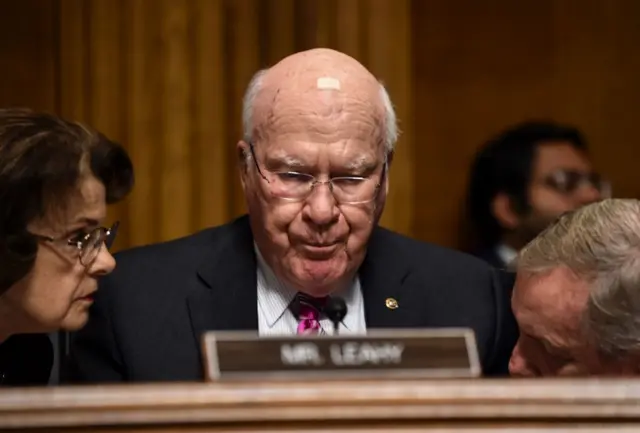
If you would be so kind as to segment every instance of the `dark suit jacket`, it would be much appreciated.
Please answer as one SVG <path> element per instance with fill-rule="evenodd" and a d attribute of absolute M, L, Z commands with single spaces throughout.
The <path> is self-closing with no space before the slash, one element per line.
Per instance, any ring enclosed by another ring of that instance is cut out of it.
<path fill-rule="evenodd" d="M 23 334 L 12 336 L 0 345 L 0 386 L 14 386 L 47 385 L 49 380 L 54 359 L 54 353 L 51 341 L 47 334 Z"/>
<path fill-rule="evenodd" d="M 477 251 L 473 255 L 485 261 L 490 265 L 497 269 L 503 270 L 507 269 L 507 265 L 498 254 L 496 247 L 492 248 L 488 248 Z"/>
<path fill-rule="evenodd" d="M 185 238 L 165 243 L 137 248 L 117 254 L 117 269 L 103 280 L 87 326 L 75 336 L 71 344 L 70 381 L 97 382 L 136 381 L 196 381 L 204 378 L 199 338 L 207 330 L 258 330 L 256 264 L 252 234 L 246 216 L 230 224 L 206 230 Z M 481 357 L 486 374 L 504 373 L 514 341 L 512 332 L 515 327 L 500 276 L 483 262 L 471 256 L 404 237 L 382 228 L 373 230 L 366 257 L 359 274 L 364 299 L 367 328 L 471 327 L 475 331 Z M 385 300 L 394 297 L 400 305 L 394 311 L 385 307 Z"/>

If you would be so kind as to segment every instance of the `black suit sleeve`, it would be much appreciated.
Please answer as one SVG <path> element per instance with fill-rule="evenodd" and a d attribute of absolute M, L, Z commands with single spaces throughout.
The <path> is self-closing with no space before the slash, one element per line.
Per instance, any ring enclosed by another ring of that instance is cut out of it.
<path fill-rule="evenodd" d="M 122 382 L 127 380 L 123 365 L 121 354 L 117 344 L 112 323 L 110 319 L 110 311 L 108 299 L 109 289 L 107 283 L 103 282 L 90 312 L 90 317 L 86 326 L 71 337 L 71 347 L 68 368 L 64 377 L 64 381 L 70 383 L 109 382 Z"/>
<path fill-rule="evenodd" d="M 508 367 L 510 356 L 518 338 L 518 328 L 510 306 L 511 296 L 515 279 L 514 273 L 498 270 L 492 270 L 493 274 L 493 290 L 495 298 L 496 315 L 493 347 L 488 356 L 485 362 L 484 376 L 506 376 L 509 374 Z"/>

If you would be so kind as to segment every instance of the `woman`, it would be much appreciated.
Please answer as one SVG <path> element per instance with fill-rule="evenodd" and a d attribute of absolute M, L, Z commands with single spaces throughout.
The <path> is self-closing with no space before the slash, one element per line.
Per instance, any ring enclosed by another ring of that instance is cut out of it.
<path fill-rule="evenodd" d="M 0 385 L 45 384 L 49 377 L 53 356 L 51 345 L 46 334 L 60 329 L 72 331 L 81 328 L 86 322 L 93 295 L 97 289 L 97 280 L 114 269 L 115 261 L 107 249 L 115 237 L 117 224 L 101 227 L 107 216 L 106 205 L 119 201 L 129 193 L 133 184 L 133 169 L 130 159 L 123 148 L 87 127 L 52 116 L 23 109 L 0 109 Z"/>

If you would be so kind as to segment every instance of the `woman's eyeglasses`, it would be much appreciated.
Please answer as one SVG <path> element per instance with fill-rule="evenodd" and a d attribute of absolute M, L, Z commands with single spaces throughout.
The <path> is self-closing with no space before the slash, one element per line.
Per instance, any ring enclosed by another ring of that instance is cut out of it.
<path fill-rule="evenodd" d="M 111 247 L 115 239 L 119 222 L 115 222 L 110 228 L 98 227 L 86 233 L 81 233 L 70 238 L 66 237 L 57 238 L 39 235 L 33 235 L 45 241 L 55 243 L 62 242 L 66 245 L 75 247 L 78 251 L 79 258 L 82 265 L 86 267 L 92 264 L 99 254 L 103 244 L 108 249 Z"/>

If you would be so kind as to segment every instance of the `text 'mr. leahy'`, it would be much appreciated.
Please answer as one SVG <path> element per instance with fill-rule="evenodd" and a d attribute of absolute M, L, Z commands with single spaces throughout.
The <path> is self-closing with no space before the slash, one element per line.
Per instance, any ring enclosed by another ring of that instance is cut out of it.
<path fill-rule="evenodd" d="M 284 366 L 319 366 L 329 364 L 337 367 L 382 366 L 396 365 L 401 363 L 405 344 L 388 342 L 351 342 L 335 343 L 325 346 L 320 346 L 312 342 L 285 343 L 280 346 L 280 357 Z"/>

